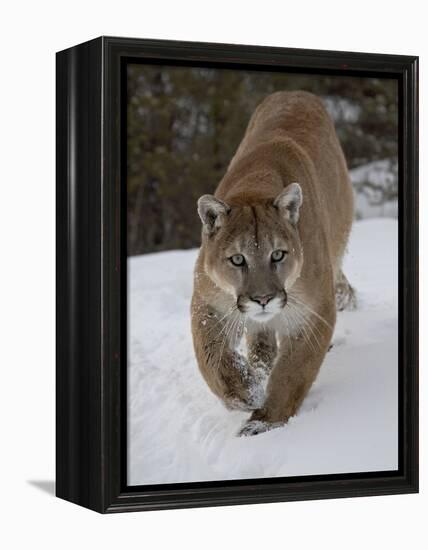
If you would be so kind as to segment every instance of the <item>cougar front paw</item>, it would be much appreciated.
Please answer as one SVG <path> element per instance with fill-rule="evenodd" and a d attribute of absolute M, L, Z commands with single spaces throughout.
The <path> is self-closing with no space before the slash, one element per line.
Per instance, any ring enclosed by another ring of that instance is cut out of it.
<path fill-rule="evenodd" d="M 273 423 L 265 421 L 259 420 L 253 420 L 249 419 L 251 420 L 246 421 L 244 425 L 238 433 L 237 435 L 240 437 L 243 436 L 251 436 L 260 434 L 282 426 L 284 425 L 284 423 L 278 422 Z"/>

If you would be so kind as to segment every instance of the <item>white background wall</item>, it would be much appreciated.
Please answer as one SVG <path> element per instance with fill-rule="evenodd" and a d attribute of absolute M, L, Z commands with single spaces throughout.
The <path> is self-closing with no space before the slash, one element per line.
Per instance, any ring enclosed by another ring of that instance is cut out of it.
<path fill-rule="evenodd" d="M 100 35 L 109 35 L 406 54 L 418 54 L 421 58 L 421 221 L 422 243 L 425 247 L 427 195 L 423 185 L 426 173 L 427 121 L 426 96 L 427 36 L 423 2 L 415 0 L 397 3 L 385 0 L 278 2 L 272 0 L 206 1 L 92 1 L 51 1 L 3 2 L 0 19 L 0 95 L 0 137 L 1 141 L 0 190 L 1 257 L 0 276 L 1 347 L 0 422 L 0 497 L 1 516 L 0 543 L 5 548 L 91 548 L 93 544 L 107 549 L 136 545 L 147 548 L 322 548 L 421 548 L 426 540 L 426 471 L 427 425 L 424 415 L 427 393 L 427 377 L 424 371 L 424 352 L 421 359 L 421 458 L 422 472 L 421 495 L 367 498 L 101 516 L 59 500 L 33 484 L 41 481 L 49 488 L 54 477 L 54 52 Z M 421 254 L 421 280 L 425 275 L 426 257 Z M 426 293 L 422 287 L 422 310 L 426 312 Z M 421 335 L 426 323 L 423 312 Z"/>

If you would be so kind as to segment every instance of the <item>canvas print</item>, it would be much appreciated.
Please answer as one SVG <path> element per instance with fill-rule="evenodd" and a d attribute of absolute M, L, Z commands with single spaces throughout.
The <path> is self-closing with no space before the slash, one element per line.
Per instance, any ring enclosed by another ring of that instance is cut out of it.
<path fill-rule="evenodd" d="M 127 255 L 127 484 L 144 485 L 388 471 L 398 469 L 398 82 L 393 79 L 258 70 L 128 63 L 126 74 Z"/>

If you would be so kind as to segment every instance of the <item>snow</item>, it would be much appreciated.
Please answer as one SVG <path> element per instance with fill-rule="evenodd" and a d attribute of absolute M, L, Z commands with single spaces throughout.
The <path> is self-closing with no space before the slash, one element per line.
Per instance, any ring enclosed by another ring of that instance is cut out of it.
<path fill-rule="evenodd" d="M 384 217 L 398 218 L 398 202 L 397 198 L 388 199 L 388 190 L 397 189 L 398 171 L 397 162 L 391 159 L 378 160 L 350 170 L 349 174 L 354 188 L 356 219 Z"/>
<path fill-rule="evenodd" d="M 328 112 L 336 124 L 346 122 L 352 124 L 356 123 L 359 119 L 362 110 L 361 106 L 343 97 L 331 96 L 324 96 L 323 99 L 324 104 Z"/>
<path fill-rule="evenodd" d="M 228 411 L 210 391 L 199 373 L 192 347 L 189 307 L 192 290 L 192 274 L 197 251 L 172 251 L 129 258 L 128 433 L 128 483 L 132 485 L 374 471 L 398 469 L 398 385 L 397 220 L 384 218 L 355 221 L 343 270 L 358 291 L 358 310 L 339 314 L 331 351 L 327 354 L 319 375 L 296 417 L 292 418 L 286 426 L 252 437 L 235 437 L 249 414 Z"/>

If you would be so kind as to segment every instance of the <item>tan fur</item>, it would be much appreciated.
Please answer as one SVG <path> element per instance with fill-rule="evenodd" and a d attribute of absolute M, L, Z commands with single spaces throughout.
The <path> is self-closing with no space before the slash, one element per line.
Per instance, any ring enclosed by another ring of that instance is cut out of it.
<path fill-rule="evenodd" d="M 331 341 L 336 317 L 336 290 L 341 308 L 354 304 L 354 294 L 341 270 L 341 264 L 353 218 L 353 198 L 345 161 L 332 121 L 318 98 L 306 92 L 277 92 L 267 97 L 254 112 L 244 137 L 213 197 L 205 196 L 199 200 L 199 211 L 204 223 L 201 250 L 196 264 L 192 305 L 192 330 L 195 351 L 200 370 L 210 388 L 228 407 L 254 411 L 240 434 L 254 434 L 283 424 L 296 413 L 315 379 Z M 283 261 L 274 264 L 271 254 L 276 250 L 288 251 Z M 236 267 L 230 258 L 240 261 L 240 254 L 245 258 L 245 267 Z M 239 350 L 244 335 L 247 351 Z"/>

